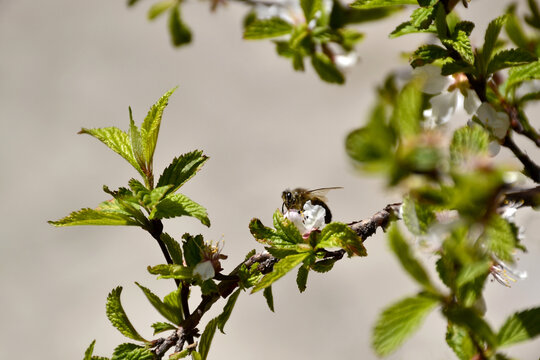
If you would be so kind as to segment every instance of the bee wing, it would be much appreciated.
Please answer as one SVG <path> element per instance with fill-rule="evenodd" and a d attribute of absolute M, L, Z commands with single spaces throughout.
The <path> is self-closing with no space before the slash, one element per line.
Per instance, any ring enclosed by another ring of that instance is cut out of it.
<path fill-rule="evenodd" d="M 328 191 L 338 189 L 343 189 L 343 187 L 327 187 L 323 188 L 320 188 L 306 191 L 311 195 L 320 198 L 321 200 L 326 202 L 327 201 L 326 197 L 326 193 L 327 195 Z"/>

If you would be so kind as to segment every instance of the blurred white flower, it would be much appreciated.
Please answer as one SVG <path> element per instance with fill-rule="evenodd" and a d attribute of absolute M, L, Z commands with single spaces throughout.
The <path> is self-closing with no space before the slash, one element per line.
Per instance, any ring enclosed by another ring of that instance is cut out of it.
<path fill-rule="evenodd" d="M 214 267 L 211 260 L 207 260 L 201 262 L 196 265 L 193 271 L 193 275 L 198 275 L 204 281 L 211 279 L 215 276 L 215 272 Z"/>
<path fill-rule="evenodd" d="M 503 112 L 497 112 L 490 103 L 485 102 L 480 105 L 476 113 L 476 114 L 481 123 L 487 128 L 491 130 L 492 134 L 499 139 L 503 139 L 505 137 L 510 125 L 509 119 L 507 114 Z"/>
<path fill-rule="evenodd" d="M 306 20 L 299 0 L 267 0 L 265 1 L 254 1 L 255 5 L 253 7 L 257 18 L 263 20 L 278 17 L 294 25 L 306 23 Z M 332 0 L 323 0 L 322 7 L 323 11 L 327 14 L 330 12 L 333 4 Z M 322 16 L 322 12 L 318 11 L 308 25 L 311 30 L 316 26 L 316 20 Z"/>
<path fill-rule="evenodd" d="M 499 259 L 495 259 L 494 264 L 490 268 L 490 272 L 493 277 L 501 284 L 505 286 L 510 287 L 513 282 L 527 278 L 527 271 L 520 271 L 508 265 Z"/>
<path fill-rule="evenodd" d="M 437 66 L 429 64 L 413 69 L 413 77 L 421 80 L 423 85 L 422 90 L 425 94 L 436 95 L 430 99 L 431 109 L 425 110 L 423 115 L 426 117 L 426 127 L 432 128 L 445 123 L 449 121 L 453 114 L 463 108 L 470 116 L 477 110 L 481 103 L 475 91 L 470 89 L 467 78 L 462 74 L 457 74 L 453 76 L 445 76 L 441 75 L 441 69 Z"/>

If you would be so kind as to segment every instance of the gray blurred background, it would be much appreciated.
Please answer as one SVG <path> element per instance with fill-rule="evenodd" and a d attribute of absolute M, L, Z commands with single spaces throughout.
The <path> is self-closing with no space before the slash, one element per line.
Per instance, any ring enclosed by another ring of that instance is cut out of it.
<path fill-rule="evenodd" d="M 183 232 L 203 233 L 207 239 L 225 239 L 225 271 L 230 271 L 251 248 L 262 249 L 249 234 L 248 221 L 255 216 L 270 224 L 273 211 L 281 205 L 280 194 L 285 187 L 344 186 L 344 190 L 330 192 L 330 204 L 336 220 L 349 221 L 366 218 L 400 196 L 387 191 L 381 180 L 356 172 L 346 157 L 343 142 L 348 131 L 362 124 L 373 99 L 373 89 L 396 63 L 405 68 L 399 53 L 414 49 L 425 37 L 418 34 L 391 41 L 386 35 L 411 12 L 360 28 L 368 37 L 359 47 L 360 63 L 349 71 L 345 87 L 322 84 L 309 65 L 306 73 L 295 73 L 287 60 L 278 57 L 269 41 L 253 42 L 242 41 L 241 21 L 246 8 L 233 3 L 212 14 L 207 2 L 189 2 L 183 6 L 184 18 L 194 31 L 194 44 L 176 51 L 170 46 L 165 19 L 149 24 L 145 14 L 152 1 L 144 1 L 129 10 L 123 0 L 53 1 L 0 0 L 0 69 L 1 169 L 0 316 L 0 359 L 80 359 L 91 340 L 96 339 L 95 355 L 110 356 L 115 345 L 127 340 L 110 325 L 105 315 L 105 298 L 111 289 L 122 284 L 124 306 L 141 335 L 152 339 L 150 323 L 161 320 L 133 282 L 138 281 L 162 296 L 174 289 L 172 280 L 155 280 L 145 268 L 165 261 L 155 241 L 138 228 L 108 227 L 53 228 L 45 221 L 60 218 L 81 207 L 94 207 L 108 196 L 101 191 L 103 183 L 115 189 L 138 175 L 126 162 L 90 136 L 75 135 L 81 127 L 116 126 L 127 130 L 129 104 L 137 122 L 142 121 L 148 109 L 167 89 L 179 85 L 165 113 L 154 165 L 158 174 L 176 155 L 201 148 L 211 157 L 201 172 L 183 188 L 183 193 L 207 207 L 213 226 L 206 228 L 192 218 L 164 222 L 167 232 L 179 239 Z M 381 232 L 367 241 L 368 257 L 340 261 L 329 274 L 310 274 L 307 291 L 299 295 L 293 274 L 274 285 L 275 313 L 269 311 L 261 294 L 241 296 L 223 335 L 216 334 L 209 359 L 376 359 L 370 345 L 370 333 L 376 317 L 385 305 L 418 290 L 392 257 Z M 512 311 L 538 305 L 540 298 L 539 227 L 532 212 L 522 211 L 518 221 L 526 226 L 528 254 L 520 255 L 519 267 L 528 271 L 530 277 L 508 289 L 495 282 L 487 284 L 488 320 L 497 328 Z M 444 341 L 445 325 L 437 310 L 428 317 L 422 329 L 388 359 L 454 359 Z M 502 0 L 474 0 L 464 17 L 477 21 L 472 42 L 480 45 L 486 25 L 510 3 Z M 522 359 L 538 359 L 540 340 L 508 349 L 510 354 Z M 223 305 L 204 318 L 209 320 Z"/>

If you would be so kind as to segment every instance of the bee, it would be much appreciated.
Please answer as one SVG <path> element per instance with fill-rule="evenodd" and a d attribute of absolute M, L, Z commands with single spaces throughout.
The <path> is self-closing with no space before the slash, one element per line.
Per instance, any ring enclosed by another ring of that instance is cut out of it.
<path fill-rule="evenodd" d="M 342 189 L 342 187 L 329 187 L 325 188 L 321 188 L 310 190 L 302 188 L 298 188 L 291 190 L 287 189 L 281 193 L 283 201 L 282 208 L 283 213 L 286 206 L 287 210 L 293 209 L 302 211 L 304 205 L 308 200 L 314 205 L 320 205 L 326 210 L 325 219 L 325 223 L 330 223 L 332 218 L 331 212 L 329 208 L 325 203 L 327 200 L 325 196 L 329 190 L 338 189 Z"/>

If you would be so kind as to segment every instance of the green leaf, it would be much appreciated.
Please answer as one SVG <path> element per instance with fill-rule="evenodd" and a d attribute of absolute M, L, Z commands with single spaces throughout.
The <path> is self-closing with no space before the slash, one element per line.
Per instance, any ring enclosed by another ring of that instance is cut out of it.
<path fill-rule="evenodd" d="M 149 20 L 153 20 L 162 14 L 176 4 L 176 0 L 164 0 L 156 3 L 151 6 L 149 10 L 147 15 Z"/>
<path fill-rule="evenodd" d="M 349 5 L 353 8 L 362 9 L 367 9 L 381 7 L 391 6 L 410 5 L 416 5 L 418 4 L 416 0 L 357 0 Z"/>
<path fill-rule="evenodd" d="M 540 12 L 537 5 L 536 0 L 528 0 L 528 4 L 531 12 L 531 16 L 525 16 L 525 20 L 529 25 L 538 29 L 540 29 Z"/>
<path fill-rule="evenodd" d="M 434 8 L 432 7 L 422 7 L 415 9 L 411 15 L 411 19 L 410 24 L 418 29 L 427 29 L 431 24 L 433 20 L 433 16 Z"/>
<path fill-rule="evenodd" d="M 166 194 L 170 194 L 176 192 L 182 185 L 196 174 L 208 159 L 199 149 L 192 152 L 184 154 L 174 159 L 168 167 L 164 170 L 157 183 L 157 187 L 168 185 L 174 185 Z"/>
<path fill-rule="evenodd" d="M 344 76 L 332 61 L 329 57 L 322 53 L 314 53 L 311 58 L 312 65 L 315 70 L 321 79 L 329 83 L 344 84 L 345 80 Z"/>
<path fill-rule="evenodd" d="M 304 292 L 306 290 L 307 282 L 309 271 L 309 267 L 305 265 L 303 265 L 299 267 L 296 280 L 298 288 L 300 292 Z"/>
<path fill-rule="evenodd" d="M 475 280 L 479 277 L 484 276 L 484 278 L 489 271 L 492 264 L 491 260 L 486 260 L 482 261 L 478 261 L 471 264 L 467 264 L 460 270 L 456 280 L 456 286 L 461 287 L 467 283 Z"/>
<path fill-rule="evenodd" d="M 441 71 L 441 75 L 446 76 L 461 72 L 466 73 L 475 73 L 476 69 L 472 66 L 464 61 L 461 60 L 457 61 L 453 59 L 447 58 L 443 64 Z"/>
<path fill-rule="evenodd" d="M 474 64 L 474 55 L 470 41 L 467 33 L 469 29 L 465 28 L 466 29 L 458 28 L 461 23 L 456 26 L 456 30 L 451 39 L 442 39 L 441 42 L 446 46 L 453 48 L 457 52 L 458 52 L 462 59 L 469 64 Z"/>
<path fill-rule="evenodd" d="M 450 156 L 452 164 L 455 165 L 465 164 L 467 161 L 476 157 L 486 155 L 488 151 L 489 136 L 483 128 L 479 126 L 465 126 L 455 131 L 450 146 Z"/>
<path fill-rule="evenodd" d="M 339 247 L 345 250 L 349 256 L 357 255 L 358 256 L 367 256 L 367 252 L 362 242 L 362 239 L 349 227 L 345 224 L 337 222 L 333 222 L 326 225 L 322 230 L 320 234 L 319 241 L 316 246 L 316 249 Z"/>
<path fill-rule="evenodd" d="M 177 5 L 170 10 L 169 15 L 169 19 L 168 23 L 171 40 L 172 44 L 177 47 L 190 43 L 192 39 L 191 29 L 182 21 L 181 16 L 180 7 L 181 6 Z"/>
<path fill-rule="evenodd" d="M 493 215 L 490 219 L 485 228 L 484 233 L 482 238 L 486 247 L 489 252 L 495 254 L 501 261 L 513 262 L 513 254 L 515 249 L 516 243 L 515 235 L 509 223 L 499 215 Z"/>
<path fill-rule="evenodd" d="M 191 236 L 189 233 L 185 233 L 182 237 L 184 239 L 183 244 L 183 249 L 185 261 L 188 266 L 193 267 L 202 261 L 201 251 L 204 247 L 204 241 L 202 235 Z"/>
<path fill-rule="evenodd" d="M 506 84 L 506 88 L 507 90 L 523 82 L 524 81 L 536 79 L 540 79 L 540 61 L 535 61 L 533 63 L 517 67 L 513 67 L 509 72 L 508 78 Z"/>
<path fill-rule="evenodd" d="M 201 356 L 201 360 L 205 360 L 207 358 L 212 341 L 219 321 L 218 318 L 214 318 L 207 324 L 200 339 L 199 344 L 198 350 Z"/>
<path fill-rule="evenodd" d="M 230 316 L 234 307 L 241 290 L 240 288 L 230 295 L 225 306 L 224 305 L 223 311 L 217 318 L 218 322 L 217 325 L 219 330 L 223 333 L 224 333 L 224 327 Z"/>
<path fill-rule="evenodd" d="M 275 233 L 285 242 L 293 244 L 297 244 L 303 242 L 302 236 L 296 226 L 290 221 L 284 217 L 279 210 L 276 210 L 273 215 L 273 224 L 275 228 Z"/>
<path fill-rule="evenodd" d="M 501 69 L 510 67 L 514 67 L 531 63 L 537 61 L 538 59 L 536 56 L 525 50 L 517 48 L 518 49 L 514 49 L 504 50 L 500 51 L 494 55 L 492 60 L 488 66 L 487 73 L 491 74 Z"/>
<path fill-rule="evenodd" d="M 429 45 L 424 45 L 418 48 L 414 53 L 411 58 L 411 66 L 414 68 L 428 64 L 432 63 L 436 60 L 444 58 L 448 56 L 448 52 L 446 49 L 436 45 L 428 44 Z"/>
<path fill-rule="evenodd" d="M 300 4 L 304 14 L 307 23 L 308 22 L 314 17 L 317 12 L 322 10 L 322 1 L 320 0 L 300 0 Z"/>
<path fill-rule="evenodd" d="M 82 360 L 91 360 L 95 344 L 96 340 L 93 340 L 89 346 L 86 350 L 85 352 L 84 359 Z"/>
<path fill-rule="evenodd" d="M 92 225 L 117 225 L 136 226 L 141 225 L 136 220 L 124 214 L 86 208 L 76 211 L 65 217 L 56 221 L 48 221 L 49 224 L 60 227 L 61 226 Z"/>
<path fill-rule="evenodd" d="M 485 64 L 488 64 L 490 62 L 492 55 L 494 49 L 501 30 L 507 20 L 507 15 L 503 15 L 495 19 L 490 22 L 486 31 L 485 36 L 484 44 L 482 50 L 482 56 Z"/>
<path fill-rule="evenodd" d="M 129 107 L 130 122 L 129 137 L 133 154 L 138 164 L 142 170 L 144 174 L 143 178 L 146 179 L 148 178 L 147 172 L 148 172 L 150 161 L 146 156 L 145 151 L 144 153 L 142 138 L 140 132 L 133 119 L 131 107 Z"/>
<path fill-rule="evenodd" d="M 173 185 L 168 185 L 159 187 L 149 190 L 141 183 L 137 179 L 132 179 L 129 181 L 129 185 L 138 201 L 140 205 L 147 209 L 151 212 L 160 201 L 161 201 L 172 186 Z"/>
<path fill-rule="evenodd" d="M 183 320 L 182 315 L 178 308 L 168 306 L 167 304 L 163 303 L 159 297 L 154 294 L 147 288 L 143 286 L 136 282 L 135 283 L 143 292 L 149 301 L 152 305 L 163 317 L 177 325 L 180 325 L 181 321 Z"/>
<path fill-rule="evenodd" d="M 179 243 L 166 233 L 162 233 L 160 237 L 161 241 L 165 244 L 169 253 L 170 254 L 174 264 L 182 265 L 183 263 L 183 257 L 182 250 Z"/>
<path fill-rule="evenodd" d="M 178 328 L 174 325 L 169 323 L 163 322 L 156 322 L 155 324 L 154 322 L 151 326 L 154 330 L 153 336 L 159 333 L 171 330 L 175 330 Z"/>
<path fill-rule="evenodd" d="M 179 352 L 175 353 L 174 353 L 169 356 L 168 360 L 177 360 L 182 359 L 190 355 L 190 349 L 185 349 Z"/>
<path fill-rule="evenodd" d="M 269 308 L 273 313 L 274 311 L 274 304 L 272 290 L 272 286 L 269 286 L 263 289 L 263 295 L 266 301 Z"/>
<path fill-rule="evenodd" d="M 116 347 L 113 353 L 111 360 L 153 360 L 155 357 L 155 355 L 150 349 L 142 347 L 138 345 L 129 343 L 125 343 Z"/>
<path fill-rule="evenodd" d="M 373 345 L 376 353 L 380 356 L 384 356 L 389 354 L 395 350 L 409 337 L 416 331 L 426 316 L 437 304 L 437 300 L 420 294 L 416 296 L 406 298 L 395 303 L 388 307 L 380 314 L 375 326 L 373 333 Z"/>
<path fill-rule="evenodd" d="M 171 279 L 169 278 L 184 280 L 191 279 L 193 276 L 192 270 L 190 267 L 186 267 L 181 265 L 173 264 L 162 264 L 151 267 L 149 265 L 147 269 L 152 275 L 160 275 L 157 279 Z"/>
<path fill-rule="evenodd" d="M 250 23 L 245 29 L 243 35 L 244 39 L 252 40 L 269 38 L 281 36 L 291 33 L 293 29 L 292 25 L 286 21 L 278 17 L 274 17 L 274 18 L 262 20 L 256 20 Z"/>
<path fill-rule="evenodd" d="M 196 351 L 193 351 L 191 352 L 192 360 L 202 360 L 201 354 L 200 353 Z"/>
<path fill-rule="evenodd" d="M 508 36 L 513 43 L 517 46 L 521 48 L 525 48 L 525 49 L 529 47 L 529 40 L 521 25 L 521 22 L 515 14 L 515 6 L 511 5 L 508 9 L 507 14 L 507 20 L 505 25 L 505 29 Z"/>
<path fill-rule="evenodd" d="M 475 311 L 470 308 L 455 307 L 443 310 L 444 315 L 452 322 L 456 324 L 464 327 L 481 339 L 487 342 L 490 347 L 496 346 L 497 342 L 497 338 L 487 323 Z"/>
<path fill-rule="evenodd" d="M 267 274 L 262 278 L 260 282 L 255 285 L 251 292 L 254 293 L 269 286 L 290 271 L 299 264 L 311 254 L 309 252 L 306 252 L 288 256 L 276 263 L 273 268 L 273 271 Z"/>
<path fill-rule="evenodd" d="M 180 322 L 183 321 L 183 307 L 181 297 L 181 289 L 183 285 L 181 283 L 177 288 L 163 298 L 163 302 L 170 310 L 173 313 L 180 319 Z"/>
<path fill-rule="evenodd" d="M 414 256 L 407 242 L 398 229 L 397 225 L 392 224 L 388 231 L 388 238 L 390 247 L 405 270 L 421 285 L 428 289 L 433 289 L 433 286 L 426 271 L 419 261 Z"/>
<path fill-rule="evenodd" d="M 138 333 L 130 322 L 123 308 L 121 303 L 120 298 L 122 287 L 119 286 L 111 291 L 107 298 L 106 309 L 106 313 L 108 318 L 113 326 L 117 329 L 125 336 L 134 340 L 140 341 L 147 342 L 142 336 L 138 334 Z"/>
<path fill-rule="evenodd" d="M 335 263 L 338 260 L 334 259 L 324 259 L 318 261 L 311 265 L 311 269 L 315 271 L 320 273 L 324 273 L 330 271 L 333 267 Z"/>
<path fill-rule="evenodd" d="M 182 216 L 189 216 L 194 217 L 200 220 L 203 225 L 210 226 L 210 221 L 205 208 L 182 194 L 171 194 L 166 197 L 156 205 L 155 210 L 151 213 L 150 218 L 155 219 L 170 218 Z"/>
<path fill-rule="evenodd" d="M 507 346 L 532 339 L 540 334 L 540 307 L 536 307 L 531 309 L 515 313 L 507 319 L 501 328 L 497 336 L 498 340 L 499 346 Z"/>
<path fill-rule="evenodd" d="M 115 127 L 110 127 L 106 128 L 89 129 L 83 128 L 79 131 L 79 134 L 88 134 L 99 140 L 112 150 L 121 156 L 126 160 L 145 178 L 145 175 L 134 156 L 130 139 L 127 133 Z"/>
<path fill-rule="evenodd" d="M 422 113 L 422 94 L 419 88 L 419 84 L 415 82 L 409 82 L 402 90 L 399 94 L 397 99 L 392 117 L 392 125 L 398 132 L 401 137 L 407 137 L 418 133 L 420 126 L 420 120 L 423 119 Z"/>
<path fill-rule="evenodd" d="M 406 197 L 403 202 L 403 207 L 402 209 L 404 222 L 410 232 L 415 235 L 426 235 L 431 224 L 436 220 L 435 215 L 433 211 L 430 207 L 425 204 L 421 204 L 416 202 L 410 197 Z"/>
<path fill-rule="evenodd" d="M 446 339 L 447 343 L 457 356 L 461 360 L 469 360 L 473 359 L 477 352 L 473 342 L 466 330 L 461 327 L 451 324 L 449 324 L 447 328 Z"/>
<path fill-rule="evenodd" d="M 434 33 L 436 32 L 436 28 L 432 25 L 424 29 L 425 28 L 420 28 L 413 25 L 412 25 L 410 21 L 406 21 L 408 22 L 404 22 L 399 25 L 391 32 L 389 36 L 391 39 L 410 34 L 415 33 Z"/>
<path fill-rule="evenodd" d="M 152 163 L 161 123 L 163 112 L 168 104 L 169 97 L 173 94 L 177 87 L 175 87 L 164 94 L 150 109 L 145 119 L 141 125 L 140 131 L 142 140 L 145 157 L 151 165 Z"/>

